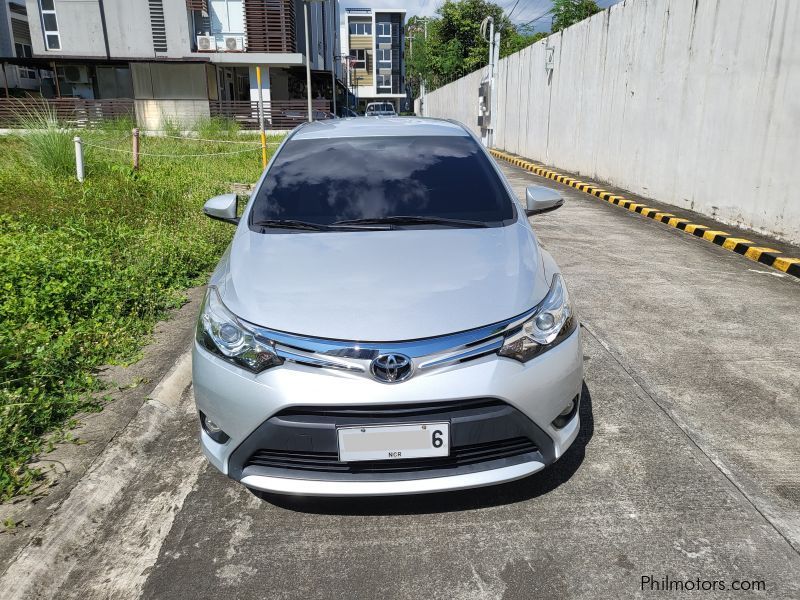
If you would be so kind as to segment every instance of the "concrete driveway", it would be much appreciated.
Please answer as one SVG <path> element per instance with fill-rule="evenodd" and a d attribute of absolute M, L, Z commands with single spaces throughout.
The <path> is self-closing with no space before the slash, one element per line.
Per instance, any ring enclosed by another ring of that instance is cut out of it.
<path fill-rule="evenodd" d="M 568 454 L 544 473 L 501 487 L 432 496 L 357 500 L 259 499 L 207 466 L 199 454 L 187 360 L 181 359 L 136 416 L 111 443 L 19 551 L 6 562 L 0 586 L 2 598 L 345 598 L 604 598 L 678 596 L 799 598 L 800 582 L 800 282 L 713 245 L 504 164 L 519 195 L 531 182 L 561 188 L 568 200 L 564 208 L 534 220 L 540 238 L 562 266 L 584 323 L 586 382 L 582 435 Z"/>

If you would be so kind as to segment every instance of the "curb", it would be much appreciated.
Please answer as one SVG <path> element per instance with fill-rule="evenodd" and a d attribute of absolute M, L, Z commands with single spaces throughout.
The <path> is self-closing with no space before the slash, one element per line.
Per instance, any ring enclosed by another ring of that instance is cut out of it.
<path fill-rule="evenodd" d="M 724 231 L 716 230 L 704 225 L 694 223 L 666 212 L 637 203 L 593 185 L 562 174 L 516 156 L 499 150 L 489 149 L 491 154 L 512 164 L 540 176 L 552 179 L 558 182 L 572 187 L 603 200 L 706 240 L 761 264 L 773 267 L 795 277 L 800 278 L 800 258 L 791 258 L 783 256 L 781 252 L 772 248 L 760 246 L 747 239 L 736 237 Z"/>

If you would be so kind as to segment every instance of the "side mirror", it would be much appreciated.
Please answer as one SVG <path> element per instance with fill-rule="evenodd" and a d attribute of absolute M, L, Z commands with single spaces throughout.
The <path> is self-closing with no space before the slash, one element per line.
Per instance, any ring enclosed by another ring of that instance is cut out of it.
<path fill-rule="evenodd" d="M 238 225 L 239 219 L 237 215 L 238 203 L 238 196 L 234 192 L 213 197 L 206 202 L 203 208 L 203 212 L 210 218 Z"/>
<path fill-rule="evenodd" d="M 555 210 L 564 204 L 564 199 L 558 191 L 542 186 L 528 186 L 526 189 L 526 215 L 529 216 L 540 214 Z"/>

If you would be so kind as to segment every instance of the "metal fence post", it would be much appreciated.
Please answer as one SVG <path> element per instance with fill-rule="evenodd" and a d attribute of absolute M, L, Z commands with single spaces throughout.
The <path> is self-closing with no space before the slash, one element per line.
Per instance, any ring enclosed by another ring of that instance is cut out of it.
<path fill-rule="evenodd" d="M 134 128 L 132 131 L 133 157 L 133 169 L 138 171 L 139 167 L 140 134 L 140 133 L 138 128 Z"/>
<path fill-rule="evenodd" d="M 80 136 L 75 136 L 73 141 L 75 145 L 76 171 L 76 175 L 79 182 L 84 182 L 85 177 L 84 168 L 84 162 L 82 142 Z"/>
<path fill-rule="evenodd" d="M 258 64 L 256 68 L 257 83 L 258 89 L 258 106 L 259 124 L 262 155 L 262 168 L 266 168 L 267 162 L 266 140 L 265 131 L 265 125 L 264 121 L 265 117 L 264 112 L 262 87 L 261 68 Z"/>

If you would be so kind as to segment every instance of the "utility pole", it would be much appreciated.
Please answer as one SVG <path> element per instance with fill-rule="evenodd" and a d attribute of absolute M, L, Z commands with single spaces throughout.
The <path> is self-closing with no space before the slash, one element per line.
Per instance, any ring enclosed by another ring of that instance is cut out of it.
<path fill-rule="evenodd" d="M 308 119 L 309 123 L 313 121 L 312 100 L 311 75 L 311 66 L 310 43 L 308 6 L 309 0 L 303 1 L 304 13 L 305 39 L 306 61 L 307 96 Z"/>
<path fill-rule="evenodd" d="M 424 73 L 421 78 L 420 85 L 420 110 L 422 114 L 419 116 L 426 116 L 426 79 Z M 427 22 L 427 18 L 423 18 L 424 29 L 425 49 L 426 56 L 428 51 L 427 42 L 428 37 Z"/>
<path fill-rule="evenodd" d="M 489 116 L 485 142 L 487 147 L 492 147 L 494 142 L 493 136 L 496 100 L 496 87 L 495 83 L 496 79 L 496 65 L 499 59 L 500 33 L 495 33 L 494 26 L 494 20 L 492 16 L 488 16 L 481 22 L 481 34 L 489 43 L 488 70 L 489 92 L 489 104 L 488 108 Z M 487 35 L 487 26 L 488 28 L 488 38 Z"/>
<path fill-rule="evenodd" d="M 497 88 L 496 84 L 497 78 L 497 70 L 499 62 L 500 38 L 500 33 L 496 32 L 493 38 L 493 48 L 494 52 L 493 56 L 492 65 L 491 93 L 490 98 L 490 126 L 487 138 L 489 148 L 494 147 L 494 135 L 497 113 Z"/>
<path fill-rule="evenodd" d="M 331 51 L 331 65 L 332 87 L 332 104 L 334 117 L 337 115 L 336 86 L 336 62 L 338 54 L 337 40 L 338 26 L 337 11 L 338 1 L 334 0 L 331 3 L 333 8 L 332 12 L 333 40 Z"/>

